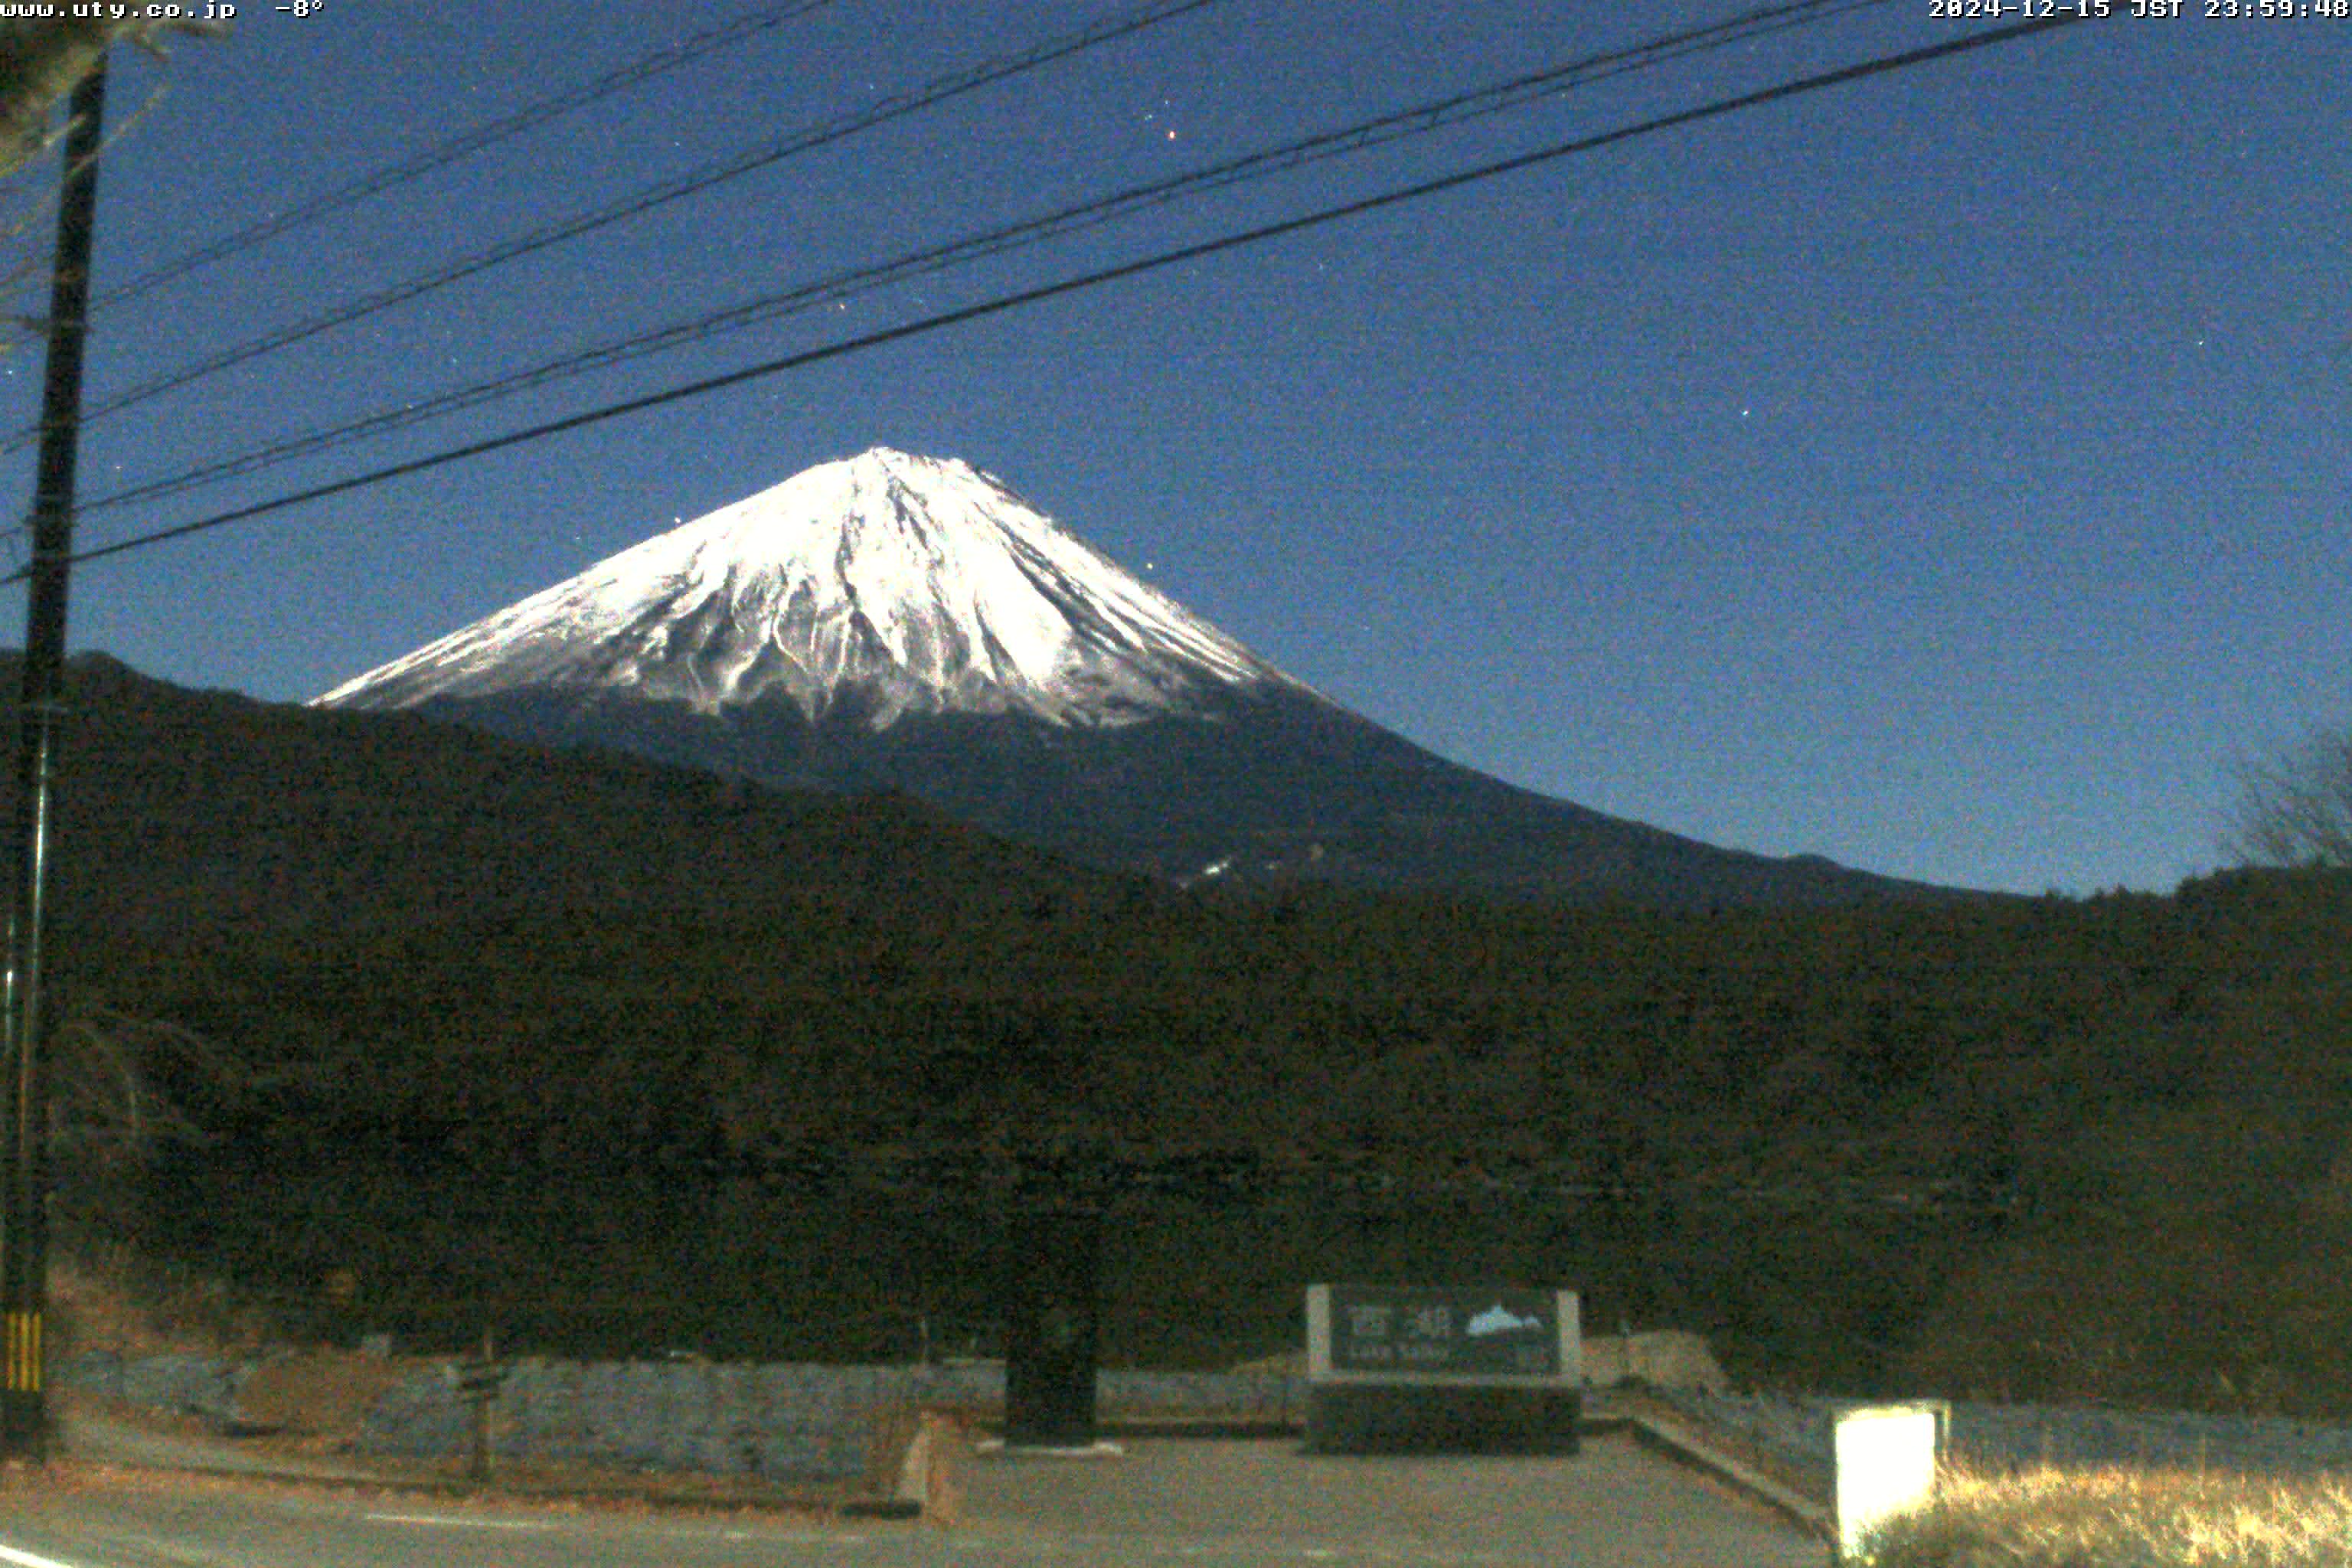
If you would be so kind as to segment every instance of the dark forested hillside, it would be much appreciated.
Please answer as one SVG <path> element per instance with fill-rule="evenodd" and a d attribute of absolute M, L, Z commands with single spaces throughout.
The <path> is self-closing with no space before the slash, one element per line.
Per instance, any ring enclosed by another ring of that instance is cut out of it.
<path fill-rule="evenodd" d="M 2328 873 L 2232 873 L 2153 895 L 1685 915 L 1309 892 L 1266 903 L 1204 901 L 1076 871 L 882 801 L 795 801 L 614 759 L 558 758 L 404 720 L 265 710 L 233 698 L 158 697 L 133 679 L 90 706 L 70 750 L 59 973 L 75 1016 L 167 1021 L 208 1047 L 141 1047 L 136 1066 L 201 1132 L 100 1167 L 86 1129 L 68 1128 L 62 1195 L 73 1225 L 317 1307 L 320 1280 L 348 1269 L 363 1288 L 315 1322 L 429 1334 L 495 1316 L 518 1346 L 824 1354 L 906 1353 L 940 1324 L 981 1324 L 992 1311 L 990 1238 L 1025 1193 L 1085 1191 L 1109 1207 L 1112 1354 L 1199 1363 L 1266 1352 L 1295 1337 L 1299 1287 L 1341 1275 L 1503 1274 L 1584 1289 L 1593 1321 L 1707 1330 L 1743 1375 L 1862 1390 L 2085 1396 L 2352 1415 L 2352 878 Z"/>
<path fill-rule="evenodd" d="M 992 841 L 903 797 L 792 795 L 614 754 L 547 752 L 405 716 L 326 711 L 171 688 L 100 656 L 82 656 L 68 667 L 69 717 L 60 747 L 56 908 L 66 927 L 166 933 L 362 932 L 548 918 L 576 910 L 630 926 L 756 914 L 784 895 L 914 909 L 984 921 L 1050 891 L 1066 898 L 1141 897 L 1148 884 L 1078 872 L 1044 855 Z M 11 659 L 0 661 L 0 682 L 16 679 Z"/>

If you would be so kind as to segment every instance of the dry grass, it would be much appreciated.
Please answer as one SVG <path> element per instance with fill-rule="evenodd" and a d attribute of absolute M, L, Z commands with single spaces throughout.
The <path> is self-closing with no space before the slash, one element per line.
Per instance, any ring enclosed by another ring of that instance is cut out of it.
<path fill-rule="evenodd" d="M 144 1267 L 126 1249 L 89 1248 L 69 1252 L 61 1247 L 51 1260 L 48 1281 L 49 1342 L 53 1357 L 101 1349 L 130 1357 L 166 1352 L 231 1354 L 252 1351 L 280 1339 L 266 1312 L 217 1280 L 197 1277 L 182 1270 Z"/>
<path fill-rule="evenodd" d="M 1875 1538 L 1870 1561 L 1884 1568 L 2344 1568 L 2352 1563 L 2352 1476 L 2327 1476 L 2285 1480 L 2190 1470 L 2108 1468 L 2073 1470 L 2043 1468 L 2009 1476 L 1947 1470 L 1933 1507 L 1890 1522 Z"/>

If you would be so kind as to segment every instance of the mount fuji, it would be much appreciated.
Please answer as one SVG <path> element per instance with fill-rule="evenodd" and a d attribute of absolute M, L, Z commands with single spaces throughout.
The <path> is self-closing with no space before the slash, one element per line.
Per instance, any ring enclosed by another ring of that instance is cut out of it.
<path fill-rule="evenodd" d="M 1854 872 L 1813 856 L 1780 859 L 1726 850 L 1530 793 L 1446 761 L 1341 708 L 1097 553 L 993 479 L 966 464 L 879 448 L 823 466 L 644 542 L 321 695 L 323 707 L 410 710 L 539 743 L 616 748 L 777 787 L 909 793 L 983 828 L 1106 866 L 1143 870 L 1180 882 L 1306 879 L 1674 905 L 1818 902 L 1941 895 L 1947 890 Z"/>

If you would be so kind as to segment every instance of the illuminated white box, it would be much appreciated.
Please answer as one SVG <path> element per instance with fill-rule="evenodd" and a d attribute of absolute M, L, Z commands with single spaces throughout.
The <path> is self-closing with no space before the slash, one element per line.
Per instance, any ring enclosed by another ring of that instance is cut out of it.
<path fill-rule="evenodd" d="M 1949 1405 L 1937 1402 L 1859 1407 L 1839 1414 L 1835 1420 L 1833 1442 L 1839 1560 L 1861 1563 L 1860 1546 L 1867 1532 L 1889 1518 L 1925 1506 L 1933 1497 Z"/>

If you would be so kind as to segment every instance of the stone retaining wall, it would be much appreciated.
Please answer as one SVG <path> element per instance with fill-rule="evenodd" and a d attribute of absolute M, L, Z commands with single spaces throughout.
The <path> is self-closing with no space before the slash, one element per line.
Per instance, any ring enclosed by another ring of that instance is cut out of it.
<path fill-rule="evenodd" d="M 512 1366 L 490 1408 L 491 1451 L 499 1457 L 642 1469 L 679 1470 L 805 1480 L 855 1479 L 865 1471 L 880 1426 L 891 1412 L 887 1391 L 876 1380 L 821 1375 L 823 1370 L 785 1366 L 616 1363 L 525 1363 Z M 423 1458 L 461 1456 L 470 1442 L 472 1412 L 449 1377 L 431 1373 L 409 1378 L 390 1390 L 368 1414 L 356 1443 L 362 1454 Z"/>
<path fill-rule="evenodd" d="M 917 1407 L 952 1407 L 992 1415 L 1003 1406 L 1004 1373 L 998 1362 L 921 1366 L 653 1363 L 598 1363 L 528 1360 L 511 1363 L 490 1412 L 491 1451 L 502 1458 L 801 1480 L 852 1480 L 865 1473 L 884 1428 Z M 1306 1411 L 1306 1380 L 1285 1373 L 1208 1373 L 1116 1370 L 1098 1373 L 1098 1412 L 1105 1418 L 1167 1416 L 1297 1425 Z M 58 1383 L 147 1406 L 235 1423 L 238 1391 L 257 1363 L 184 1354 L 132 1359 L 95 1352 L 62 1362 L 51 1373 Z M 455 1458 L 468 1451 L 472 1417 L 447 1368 L 410 1375 L 387 1392 L 367 1414 L 355 1442 L 361 1454 L 412 1458 Z"/>
<path fill-rule="evenodd" d="M 1003 1373 L 999 1363 L 929 1367 L 522 1362 L 513 1365 L 491 1409 L 492 1452 L 503 1457 L 797 1479 L 852 1479 L 864 1471 L 879 1434 L 901 1413 L 927 1405 L 993 1412 L 1004 1401 Z M 1098 1373 L 1098 1410 L 1103 1416 L 1166 1415 L 1274 1421 L 1295 1420 L 1304 1407 L 1303 1380 L 1275 1375 L 1109 1371 Z M 371 1412 L 359 1436 L 360 1452 L 413 1458 L 463 1454 L 470 1436 L 469 1412 L 448 1376 L 424 1373 L 395 1385 Z"/>
<path fill-rule="evenodd" d="M 177 1353 L 130 1358 L 100 1350 L 66 1358 L 47 1368 L 51 1382 L 145 1407 L 184 1415 L 196 1415 L 221 1424 L 236 1420 L 237 1396 L 254 1363 L 227 1358 Z"/>

